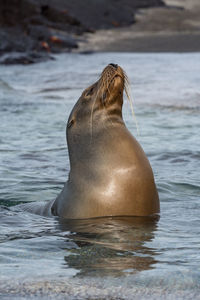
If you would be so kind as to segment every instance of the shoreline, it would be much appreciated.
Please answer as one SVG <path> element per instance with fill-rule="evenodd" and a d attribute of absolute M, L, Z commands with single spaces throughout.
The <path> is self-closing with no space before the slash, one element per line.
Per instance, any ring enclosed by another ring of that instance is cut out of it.
<path fill-rule="evenodd" d="M 133 14 L 131 23 L 130 9 L 124 5 L 124 9 L 121 16 L 117 7 L 109 6 L 110 12 L 105 16 L 105 8 L 101 7 L 101 12 L 98 17 L 98 20 L 94 20 L 95 4 L 87 11 L 85 10 L 82 15 L 79 2 L 73 4 L 69 1 L 62 0 L 56 4 L 51 0 L 48 5 L 40 6 L 39 0 L 37 0 L 34 5 L 30 7 L 29 16 L 23 21 L 19 22 L 19 11 L 14 10 L 15 16 L 12 27 L 1 27 L 0 32 L 0 64 L 30 64 L 47 60 L 54 59 L 54 54 L 67 53 L 81 53 L 86 54 L 98 52 L 123 52 L 152 53 L 177 53 L 200 52 L 200 2 L 196 0 L 157 0 L 153 6 L 153 0 L 150 5 L 142 8 L 138 1 L 128 3 L 133 6 L 131 11 Z M 120 0 L 119 4 L 123 7 L 123 1 Z M 30 4 L 28 0 L 23 0 Z"/>
<path fill-rule="evenodd" d="M 143 9 L 138 10 L 135 16 L 136 23 L 130 26 L 114 28 L 105 30 L 98 30 L 95 34 L 87 33 L 83 34 L 85 41 L 78 42 L 78 51 L 87 52 L 91 51 L 104 52 L 142 52 L 140 53 L 165 52 L 181 53 L 188 52 L 200 52 L 200 20 L 199 16 L 200 12 L 200 2 L 197 0 L 164 0 L 166 6 Z"/>
<path fill-rule="evenodd" d="M 107 52 L 124 52 L 147 53 L 181 53 L 200 52 L 200 33 L 180 33 L 150 34 L 142 36 L 130 37 L 123 36 L 123 35 L 119 38 L 108 43 L 105 39 L 106 35 L 106 32 L 99 32 L 94 35 L 96 36 L 89 37 L 90 40 L 86 42 L 80 42 L 77 51 L 72 51 L 78 53 L 84 53 Z"/>

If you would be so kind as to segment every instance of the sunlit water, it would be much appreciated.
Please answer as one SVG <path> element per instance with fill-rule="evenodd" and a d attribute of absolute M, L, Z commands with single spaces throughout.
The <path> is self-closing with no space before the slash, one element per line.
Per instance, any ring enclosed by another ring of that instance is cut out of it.
<path fill-rule="evenodd" d="M 29 299 L 31 294 L 34 299 L 75 299 L 200 299 L 200 141 L 199 137 L 200 125 L 200 54 L 105 54 L 84 55 L 72 54 L 58 56 L 56 60 L 29 66 L 0 66 L 0 234 L 0 291 L 1 299 Z M 118 63 L 124 68 L 130 79 L 139 131 L 138 135 L 128 102 L 124 102 L 124 118 L 128 127 L 142 145 L 152 165 L 159 192 L 161 204 L 161 217 L 158 222 L 139 218 L 109 218 L 83 221 L 65 222 L 56 218 L 47 218 L 22 211 L 16 204 L 34 201 L 48 201 L 56 197 L 67 178 L 69 166 L 65 135 L 65 128 L 69 113 L 83 90 L 97 79 L 102 70 L 109 63 Z"/>

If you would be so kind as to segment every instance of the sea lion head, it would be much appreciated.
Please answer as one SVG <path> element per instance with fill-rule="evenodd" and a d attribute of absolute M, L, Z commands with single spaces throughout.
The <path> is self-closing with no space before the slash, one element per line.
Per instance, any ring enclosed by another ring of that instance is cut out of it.
<path fill-rule="evenodd" d="M 89 129 L 92 125 L 93 131 L 98 124 L 99 126 L 99 122 L 104 121 L 108 118 L 117 117 L 122 118 L 123 93 L 125 85 L 126 77 L 124 72 L 121 67 L 115 64 L 110 64 L 105 67 L 98 81 L 93 84 L 84 90 L 81 96 L 78 100 L 73 109 L 69 117 L 67 125 L 67 130 L 74 132 L 84 126 L 85 130 Z"/>

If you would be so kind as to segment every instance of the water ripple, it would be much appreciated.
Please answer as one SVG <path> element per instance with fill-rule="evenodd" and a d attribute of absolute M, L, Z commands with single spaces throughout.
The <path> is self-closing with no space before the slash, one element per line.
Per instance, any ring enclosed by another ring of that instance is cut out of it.
<path fill-rule="evenodd" d="M 200 144 L 199 135 L 200 121 L 199 114 L 200 104 L 199 100 L 200 64 L 199 54 L 157 54 L 105 53 L 84 56 L 76 54 L 60 55 L 57 60 L 29 66 L 0 66 L 1 77 L 0 82 L 0 117 L 1 121 L 0 142 L 0 249 L 1 277 L 0 290 L 11 295 L 35 295 L 42 291 L 44 297 L 55 299 L 64 291 L 81 299 L 87 298 L 118 299 L 132 299 L 134 293 L 137 299 L 198 299 L 200 292 L 199 258 L 200 248 L 200 231 L 199 227 L 200 191 Z M 161 218 L 150 222 L 138 219 L 118 219 L 112 218 L 72 222 L 55 218 L 46 218 L 23 211 L 17 204 L 30 203 L 55 199 L 67 178 L 69 170 L 65 132 L 67 119 L 72 108 L 84 88 L 97 80 L 104 66 L 114 60 L 125 69 L 132 84 L 135 110 L 140 129 L 140 135 L 136 135 L 136 130 L 129 106 L 124 105 L 124 118 L 129 129 L 136 136 L 147 154 L 153 168 L 161 202 Z"/>

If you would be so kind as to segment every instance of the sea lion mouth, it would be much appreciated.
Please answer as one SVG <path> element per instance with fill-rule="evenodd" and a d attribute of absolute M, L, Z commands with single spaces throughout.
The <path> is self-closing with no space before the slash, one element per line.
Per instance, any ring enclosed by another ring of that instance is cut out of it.
<path fill-rule="evenodd" d="M 132 114 L 136 124 L 137 130 L 138 132 L 138 127 L 134 112 L 133 106 L 133 102 L 131 94 L 130 86 L 128 77 L 124 70 L 118 65 L 112 63 L 107 66 L 104 69 L 98 82 L 98 91 L 97 95 L 101 98 L 100 99 L 101 102 L 104 107 L 110 104 L 116 103 L 117 102 L 121 104 L 123 103 L 123 96 L 124 90 L 130 105 Z"/>
<path fill-rule="evenodd" d="M 109 65 L 105 67 L 101 75 L 100 81 L 101 81 L 108 87 L 110 84 L 115 78 L 116 77 L 120 76 L 124 84 L 125 75 L 126 77 L 125 73 L 121 67 L 116 64 L 109 64 Z"/>
<path fill-rule="evenodd" d="M 127 76 L 126 75 L 122 68 L 116 64 L 109 64 L 109 65 L 105 67 L 101 74 L 101 76 L 99 80 L 99 90 L 100 98 L 101 96 L 103 103 L 106 98 L 107 95 L 111 95 L 112 93 L 116 93 L 120 91 L 122 94 L 125 86 Z M 121 80 L 116 80 L 117 78 Z"/>

